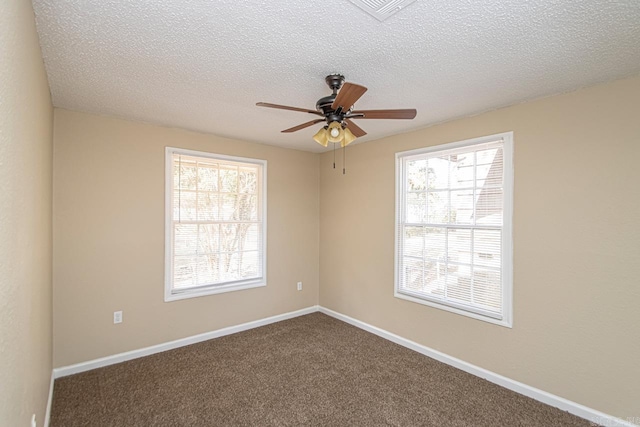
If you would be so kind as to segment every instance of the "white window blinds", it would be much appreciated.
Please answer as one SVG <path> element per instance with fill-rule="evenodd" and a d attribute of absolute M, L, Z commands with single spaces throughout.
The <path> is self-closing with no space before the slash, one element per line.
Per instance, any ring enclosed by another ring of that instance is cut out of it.
<path fill-rule="evenodd" d="M 398 187 L 396 281 L 396 293 L 499 320 L 505 320 L 507 298 L 510 294 L 510 267 L 505 271 L 505 262 L 510 262 L 510 217 L 511 208 L 504 205 L 511 204 L 510 185 L 505 186 L 506 181 L 511 181 L 510 168 L 505 168 L 505 136 L 498 136 L 422 150 L 398 153 Z M 511 147 L 509 143 L 508 152 L 510 166 Z M 509 254 L 505 260 L 505 251 Z"/>
<path fill-rule="evenodd" d="M 167 149 L 168 172 L 171 176 L 168 184 L 167 277 L 167 297 L 195 291 L 204 294 L 264 285 L 265 262 L 264 179 L 265 161 L 235 158 L 175 149 Z"/>

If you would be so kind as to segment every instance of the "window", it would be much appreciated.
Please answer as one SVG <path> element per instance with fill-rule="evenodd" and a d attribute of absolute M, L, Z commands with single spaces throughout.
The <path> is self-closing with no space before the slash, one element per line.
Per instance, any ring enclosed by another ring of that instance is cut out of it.
<path fill-rule="evenodd" d="M 512 322 L 511 304 L 512 286 L 512 206 L 513 170 L 512 166 L 513 134 L 509 132 L 450 144 L 396 153 L 396 261 L 395 296 L 401 298 L 510 327 Z"/>
<path fill-rule="evenodd" d="M 262 286 L 266 284 L 266 161 L 227 156 L 166 147 L 165 264 L 165 301 L 180 299 Z"/>

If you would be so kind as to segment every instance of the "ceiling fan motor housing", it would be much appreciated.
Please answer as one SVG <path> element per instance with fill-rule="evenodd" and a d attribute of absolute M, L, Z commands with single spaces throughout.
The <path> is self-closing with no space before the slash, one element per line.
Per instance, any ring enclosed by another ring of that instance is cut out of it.
<path fill-rule="evenodd" d="M 336 95 L 329 95 L 318 100 L 316 104 L 316 109 L 322 112 L 326 119 L 327 123 L 338 122 L 342 124 L 344 120 L 344 118 L 346 111 L 341 111 L 338 115 L 337 110 L 333 110 L 332 105 L 335 99 Z"/>
<path fill-rule="evenodd" d="M 338 73 L 328 75 L 325 79 L 325 81 L 330 88 L 332 89 L 333 93 L 333 95 L 336 95 L 337 91 L 341 88 L 345 80 L 344 76 Z"/>
<path fill-rule="evenodd" d="M 332 110 L 331 106 L 336 96 L 337 95 L 333 94 L 319 99 L 316 104 L 316 109 L 326 115 L 326 114 L 331 112 Z"/>
<path fill-rule="evenodd" d="M 346 78 L 342 74 L 337 73 L 326 76 L 325 81 L 332 90 L 333 94 L 319 99 L 316 104 L 316 109 L 324 114 L 328 124 L 336 122 L 343 124 L 344 116 L 347 111 L 341 111 L 340 114 L 336 114 L 336 110 L 331 107 L 337 95 L 338 91 L 342 86 Z"/>

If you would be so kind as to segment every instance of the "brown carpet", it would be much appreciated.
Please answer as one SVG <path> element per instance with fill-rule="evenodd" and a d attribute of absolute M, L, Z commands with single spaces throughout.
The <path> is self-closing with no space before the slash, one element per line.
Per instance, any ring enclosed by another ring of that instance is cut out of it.
<path fill-rule="evenodd" d="M 315 313 L 240 333 L 55 380 L 51 423 L 51 427 L 92 426 L 366 426 L 546 426 L 592 426 L 590 422 L 538 402 L 446 365 L 320 313 Z"/>

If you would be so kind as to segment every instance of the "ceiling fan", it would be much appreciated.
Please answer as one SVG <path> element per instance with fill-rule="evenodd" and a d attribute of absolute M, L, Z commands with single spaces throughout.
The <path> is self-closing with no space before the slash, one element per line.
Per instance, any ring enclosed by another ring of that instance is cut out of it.
<path fill-rule="evenodd" d="M 321 145 L 327 147 L 329 142 L 340 145 L 344 147 L 357 138 L 366 135 L 366 132 L 352 121 L 356 119 L 414 119 L 417 113 L 416 109 L 357 110 L 353 109 L 355 102 L 367 91 L 366 87 L 351 83 L 345 83 L 345 77 L 339 73 L 326 76 L 325 81 L 332 91 L 332 94 L 319 99 L 316 104 L 316 110 L 307 109 L 262 102 L 257 102 L 257 106 L 288 110 L 308 113 L 321 117 L 281 131 L 285 133 L 291 133 L 314 125 L 323 122 L 327 123 L 312 138 Z"/>

